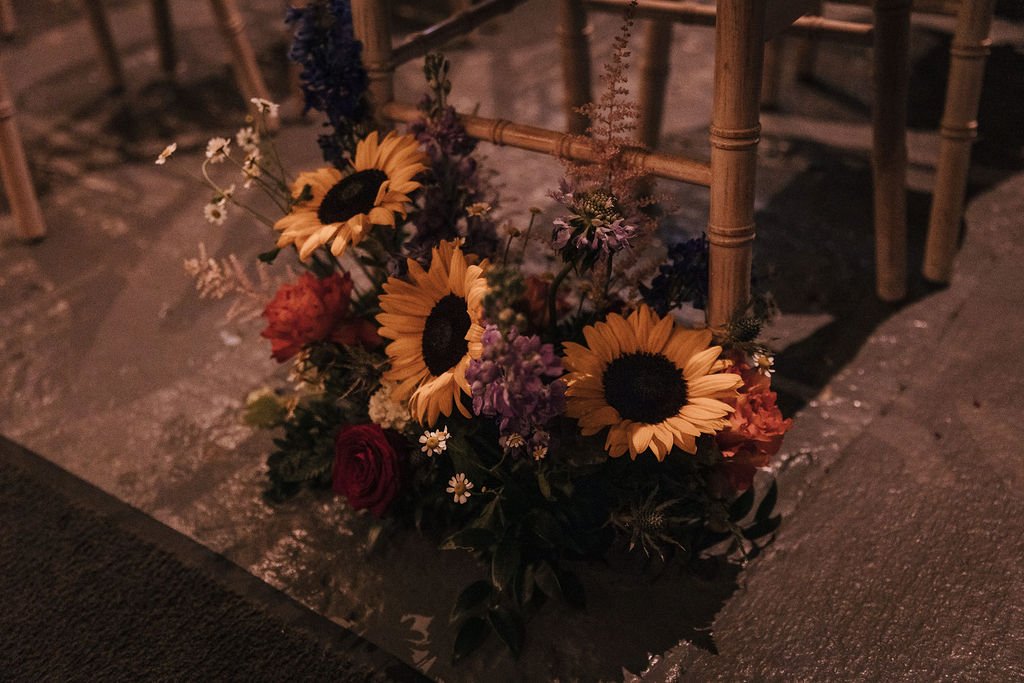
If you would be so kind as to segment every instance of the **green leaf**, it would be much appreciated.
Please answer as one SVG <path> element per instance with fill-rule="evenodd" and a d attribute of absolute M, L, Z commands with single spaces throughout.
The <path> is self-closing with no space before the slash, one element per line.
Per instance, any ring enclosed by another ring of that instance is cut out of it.
<path fill-rule="evenodd" d="M 505 590 L 511 583 L 520 569 L 521 559 L 519 544 L 513 540 L 505 539 L 496 547 L 492 561 L 492 583 L 500 590 Z"/>
<path fill-rule="evenodd" d="M 462 623 L 457 634 L 453 650 L 453 663 L 459 662 L 480 647 L 492 630 L 490 623 L 481 617 L 471 617 Z"/>
<path fill-rule="evenodd" d="M 477 551 L 489 549 L 495 542 L 495 536 L 490 530 L 474 527 L 470 527 L 461 530 L 451 535 L 442 543 L 441 548 L 447 550 L 455 549 L 459 548 Z"/>
<path fill-rule="evenodd" d="M 537 471 L 537 481 L 540 492 L 545 499 L 549 500 L 553 500 L 553 497 L 551 485 L 543 472 Z"/>
<path fill-rule="evenodd" d="M 492 593 L 492 587 L 490 582 L 485 580 L 479 580 L 466 587 L 459 595 L 451 614 L 451 620 L 455 621 L 484 602 Z"/>
<path fill-rule="evenodd" d="M 521 591 L 518 597 L 521 604 L 529 604 L 533 599 L 536 580 L 535 575 L 535 566 L 531 564 L 526 567 L 521 577 Z"/>
<path fill-rule="evenodd" d="M 516 658 L 518 658 L 521 653 L 525 636 L 525 628 L 521 616 L 517 613 L 501 606 L 494 606 L 488 613 L 487 618 L 494 630 Z"/>
<path fill-rule="evenodd" d="M 551 513 L 541 510 L 534 510 L 527 516 L 527 523 L 534 535 L 548 547 L 559 547 L 562 543 L 564 535 L 562 527 L 557 520 Z"/>
<path fill-rule="evenodd" d="M 259 261 L 269 264 L 273 263 L 279 254 L 282 248 L 276 248 L 259 254 L 257 257 Z"/>
<path fill-rule="evenodd" d="M 732 503 L 729 509 L 729 517 L 730 521 L 737 522 L 743 519 L 749 513 L 752 508 L 754 500 L 754 491 L 752 486 Z"/>
<path fill-rule="evenodd" d="M 547 595 L 552 598 L 562 598 L 562 589 L 557 575 L 549 563 L 545 561 L 541 561 L 536 567 L 535 576 L 536 585 Z"/>
<path fill-rule="evenodd" d="M 774 478 L 769 489 L 760 503 L 755 514 L 755 520 L 760 521 L 768 519 L 772 512 L 776 503 L 778 490 L 777 482 Z"/>
<path fill-rule="evenodd" d="M 744 537 L 751 541 L 767 535 L 775 531 L 781 525 L 781 515 L 778 515 L 756 522 L 742 531 Z"/>

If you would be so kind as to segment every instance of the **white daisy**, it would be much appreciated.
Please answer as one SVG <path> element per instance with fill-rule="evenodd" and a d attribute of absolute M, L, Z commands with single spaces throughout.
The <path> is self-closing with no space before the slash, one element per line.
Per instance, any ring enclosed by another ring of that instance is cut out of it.
<path fill-rule="evenodd" d="M 525 445 L 525 438 L 520 434 L 514 432 L 505 437 L 504 448 L 511 450 L 524 447 Z"/>
<path fill-rule="evenodd" d="M 155 164 L 160 165 L 164 165 L 169 157 L 176 151 L 177 147 L 177 143 L 171 143 L 170 145 L 166 146 L 162 152 L 160 153 L 155 161 Z"/>
<path fill-rule="evenodd" d="M 428 456 L 437 455 L 447 450 L 447 441 L 450 437 L 446 426 L 440 430 L 426 430 L 419 438 L 419 443 L 422 444 L 421 451 Z"/>
<path fill-rule="evenodd" d="M 753 353 L 753 360 L 754 366 L 762 375 L 771 376 L 774 371 L 774 357 L 768 354 L 760 353 Z"/>
<path fill-rule="evenodd" d="M 236 134 L 235 138 L 238 145 L 249 153 L 257 149 L 260 142 L 260 137 L 257 131 L 252 127 L 242 127 Z"/>
<path fill-rule="evenodd" d="M 230 140 L 222 137 L 216 137 L 209 139 L 206 150 L 206 156 L 210 161 L 210 163 L 217 163 L 222 162 L 228 157 L 229 153 Z"/>
<path fill-rule="evenodd" d="M 540 445 L 535 447 L 532 451 L 532 455 L 535 460 L 541 460 L 545 458 L 548 452 L 548 447 L 546 446 Z"/>
<path fill-rule="evenodd" d="M 279 116 L 279 109 L 280 105 L 262 98 L 255 97 L 250 100 L 256 107 L 259 112 L 275 118 Z"/>
<path fill-rule="evenodd" d="M 219 226 L 225 222 L 227 214 L 225 202 L 209 202 L 204 208 L 204 216 L 209 223 Z"/>
<path fill-rule="evenodd" d="M 492 210 L 492 206 L 486 202 L 476 202 L 469 205 L 466 209 L 467 215 L 477 217 L 485 216 L 487 214 Z"/>
<path fill-rule="evenodd" d="M 255 178 L 262 176 L 262 167 L 260 166 L 261 154 L 258 148 L 249 151 L 244 160 L 242 166 L 242 174 L 246 179 L 242 186 L 250 188 Z"/>
<path fill-rule="evenodd" d="M 471 495 L 470 491 L 474 486 L 472 482 L 466 479 L 465 473 L 459 473 L 450 479 L 449 485 L 446 489 L 447 493 L 452 494 L 455 502 L 461 504 L 465 504 Z"/>

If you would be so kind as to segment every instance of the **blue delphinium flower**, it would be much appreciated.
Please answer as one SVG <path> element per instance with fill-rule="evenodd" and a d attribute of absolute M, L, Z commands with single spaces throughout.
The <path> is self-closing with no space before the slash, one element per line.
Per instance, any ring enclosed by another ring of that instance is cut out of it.
<path fill-rule="evenodd" d="M 659 273 L 654 279 L 650 287 L 641 286 L 640 291 L 645 301 L 662 316 L 686 302 L 698 309 L 703 309 L 707 306 L 708 286 L 708 242 L 706 236 L 701 236 L 676 244 L 669 248 L 669 261 L 659 267 Z"/>
<path fill-rule="evenodd" d="M 361 60 L 362 44 L 355 38 L 350 4 L 349 0 L 314 0 L 304 7 L 288 9 L 285 20 L 295 33 L 288 58 L 302 66 L 301 79 L 306 111 L 315 110 L 325 114 L 333 133 L 320 136 L 320 144 L 326 160 L 337 165 L 341 164 L 344 148 L 341 139 L 350 132 L 353 123 L 363 118 L 366 112 L 364 96 L 368 86 L 368 78 Z"/>

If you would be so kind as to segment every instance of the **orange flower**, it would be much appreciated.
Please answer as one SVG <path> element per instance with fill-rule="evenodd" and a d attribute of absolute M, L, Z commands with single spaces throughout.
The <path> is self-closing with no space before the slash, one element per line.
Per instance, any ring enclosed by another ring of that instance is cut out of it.
<path fill-rule="evenodd" d="M 770 389 L 770 378 L 749 365 L 745 360 L 733 358 L 736 362 L 728 371 L 742 376 L 743 382 L 738 397 L 724 400 L 736 409 L 728 416 L 728 426 L 716 434 L 716 441 L 726 461 L 724 474 L 734 489 L 741 491 L 746 490 L 751 485 L 756 469 L 768 466 L 772 457 L 780 450 L 785 433 L 792 427 L 792 419 L 784 419 L 776 403 L 778 395 Z"/>
<path fill-rule="evenodd" d="M 279 362 L 284 362 L 299 353 L 304 346 L 317 342 L 330 341 L 346 345 L 359 343 L 369 348 L 379 345 L 382 340 L 377 336 L 374 325 L 368 321 L 351 317 L 350 309 L 353 284 L 350 275 L 334 273 L 325 279 L 319 279 L 310 273 L 304 273 L 296 283 L 282 286 L 262 313 L 269 323 L 260 335 L 271 341 L 273 358 Z"/>

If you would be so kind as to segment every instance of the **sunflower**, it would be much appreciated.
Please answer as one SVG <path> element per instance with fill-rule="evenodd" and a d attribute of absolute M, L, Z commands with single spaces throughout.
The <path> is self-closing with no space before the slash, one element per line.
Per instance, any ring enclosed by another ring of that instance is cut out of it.
<path fill-rule="evenodd" d="M 302 260 L 307 260 L 314 250 L 332 240 L 331 252 L 339 257 L 348 246 L 358 244 L 373 225 L 395 225 L 395 214 L 406 215 L 405 205 L 411 200 L 408 195 L 422 185 L 411 179 L 425 169 L 426 155 L 420 151 L 414 136 L 408 135 L 398 136 L 392 131 L 378 144 L 378 133 L 374 131 L 358 143 L 352 168 L 343 171 L 330 167 L 301 173 L 292 188 L 294 204 L 289 214 L 278 220 L 274 227 L 281 232 L 276 246 L 295 245 Z"/>
<path fill-rule="evenodd" d="M 633 459 L 649 448 L 660 461 L 675 447 L 690 453 L 696 453 L 696 437 L 703 433 L 713 433 L 727 426 L 725 416 L 734 409 L 719 399 L 734 397 L 743 380 L 734 373 L 713 374 L 726 366 L 717 360 L 722 350 L 720 346 L 710 346 L 711 331 L 676 328 L 671 317 L 659 318 L 646 304 L 626 318 L 613 313 L 605 321 L 585 328 L 586 346 L 570 342 L 565 343 L 567 414 L 577 419 L 584 436 L 590 436 L 609 426 L 605 447 L 611 457 L 619 457 L 628 450 Z"/>
<path fill-rule="evenodd" d="M 485 265 L 468 265 L 460 247 L 447 240 L 433 249 L 429 272 L 410 258 L 408 263 L 411 282 L 389 277 L 379 301 L 382 312 L 376 318 L 380 324 L 379 335 L 393 341 L 386 348 L 391 366 L 383 378 L 397 383 L 392 395 L 397 402 L 408 397 L 410 410 L 419 422 L 432 426 L 441 414 L 450 416 L 454 405 L 466 418 L 471 415 L 462 402 L 460 392 L 470 395 L 470 386 L 465 376 L 470 360 L 480 357 L 482 352 L 482 301 L 487 292 L 486 280 L 483 274 Z"/>

